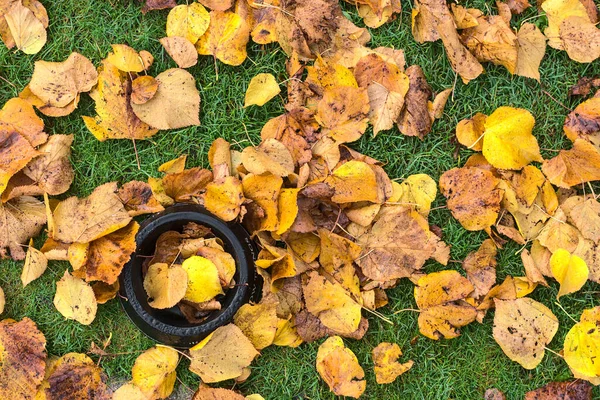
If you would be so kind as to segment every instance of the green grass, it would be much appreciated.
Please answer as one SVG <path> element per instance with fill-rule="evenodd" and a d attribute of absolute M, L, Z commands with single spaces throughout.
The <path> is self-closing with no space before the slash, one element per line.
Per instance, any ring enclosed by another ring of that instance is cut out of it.
<path fill-rule="evenodd" d="M 362 341 L 345 341 L 355 353 L 366 372 L 368 384 L 364 399 L 481 399 L 486 388 L 495 387 L 505 392 L 509 399 L 521 399 L 525 392 L 552 381 L 569 379 L 571 375 L 564 361 L 549 352 L 537 369 L 528 372 L 507 358 L 492 338 L 492 312 L 482 324 L 474 323 L 464 328 L 461 337 L 448 341 L 433 341 L 419 335 L 416 314 L 408 311 L 392 316 L 394 310 L 414 307 L 413 284 L 403 280 L 398 287 L 389 291 L 390 305 L 380 310 L 394 321 L 393 327 L 369 315 L 370 330 Z M 196 77 L 202 98 L 201 126 L 160 133 L 150 140 L 136 143 L 142 169 L 137 168 L 133 144 L 128 141 L 97 142 L 87 131 L 81 119 L 82 115 L 94 115 L 93 103 L 87 95 L 83 96 L 78 110 L 65 118 L 44 118 L 47 133 L 73 133 L 75 137 L 72 159 L 76 174 L 72 189 L 62 197 L 72 195 L 85 196 L 100 184 L 114 180 L 121 182 L 155 176 L 158 165 L 183 153 L 188 154 L 188 166 L 207 165 L 207 151 L 214 138 L 223 137 L 239 148 L 258 142 L 261 128 L 267 120 L 283 112 L 284 96 L 277 98 L 263 107 L 242 108 L 245 90 L 252 76 L 262 72 L 272 72 L 280 82 L 287 78 L 284 71 L 285 54 L 276 45 L 262 46 L 250 44 L 248 61 L 236 68 L 220 64 L 217 82 L 212 58 L 201 57 L 199 64 L 188 70 Z M 542 85 L 532 80 L 510 75 L 504 68 L 487 64 L 485 74 L 468 85 L 459 82 L 442 118 L 434 124 L 433 130 L 423 141 L 403 136 L 395 129 L 382 133 L 374 140 L 370 131 L 352 147 L 386 163 L 385 169 L 392 178 L 403 178 L 415 173 L 427 173 L 437 180 L 444 171 L 462 165 L 471 152 L 462 148 L 455 160 L 454 129 L 458 121 L 477 112 L 490 113 L 499 106 L 508 105 L 529 109 L 536 118 L 535 134 L 545 157 L 554 156 L 555 150 L 569 145 L 561 131 L 565 116 L 580 100 L 567 98 L 567 90 L 580 76 L 600 75 L 600 61 L 585 66 L 569 60 L 566 53 L 548 49 L 541 67 Z M 29 56 L 0 47 L 0 84 L 0 104 L 17 95 L 31 78 L 34 60 L 62 61 L 74 50 L 86 56 L 96 64 L 107 55 L 111 43 L 127 43 L 138 50 L 147 49 L 157 58 L 151 72 L 153 76 L 174 65 L 157 40 L 163 36 L 167 12 L 161 11 L 142 15 L 138 1 L 43 0 L 50 14 L 49 41 L 38 55 Z M 3 260 L 1 264 L 0 284 L 6 292 L 7 304 L 4 317 L 20 319 L 26 316 L 32 318 L 46 335 L 49 353 L 59 355 L 69 352 L 87 352 L 92 341 L 100 344 L 112 333 L 111 353 L 131 353 L 102 359 L 101 365 L 112 380 L 129 379 L 132 364 L 139 352 L 153 345 L 129 322 L 116 300 L 100 306 L 96 320 L 89 328 L 65 319 L 52 307 L 55 283 L 69 265 L 52 261 L 44 276 L 23 290 L 19 279 L 22 263 Z M 318 342 L 294 349 L 273 347 L 264 350 L 253 366 L 253 373 L 247 382 L 235 387 L 247 394 L 259 392 L 267 399 L 334 399 L 314 368 Z M 410 3 L 403 0 L 404 11 L 400 19 L 372 31 L 371 47 L 388 46 L 404 49 L 408 63 L 420 65 L 435 91 L 454 86 L 456 79 L 440 43 L 417 44 L 410 34 Z M 372 368 L 371 349 L 382 341 L 397 342 L 405 352 L 402 360 L 414 359 L 414 368 L 391 385 L 376 385 Z M 461 260 L 480 245 L 486 235 L 465 231 L 444 208 L 431 212 L 430 223 L 442 226 L 445 241 L 452 245 L 451 259 Z M 558 287 L 554 284 L 549 288 L 538 288 L 531 296 L 550 307 L 560 320 L 561 327 L 549 347 L 560 352 L 564 337 L 573 322 L 554 302 Z M 560 299 L 564 309 L 577 320 L 583 309 L 598 305 L 597 285 L 589 283 L 579 293 Z M 523 268 L 514 242 L 499 251 L 498 281 L 509 275 L 523 275 Z M 178 376 L 188 387 L 197 388 L 199 380 L 182 361 Z M 533 8 L 512 22 L 516 28 L 526 18 L 542 27 L 547 23 Z M 465 2 L 486 11 L 496 9 L 482 0 Z M 361 25 L 353 6 L 343 4 L 347 16 Z M 424 269 L 429 272 L 441 269 L 440 264 L 430 263 Z M 434 208 L 446 203 L 439 195 Z M 448 268 L 461 269 L 459 263 L 451 263 Z"/>

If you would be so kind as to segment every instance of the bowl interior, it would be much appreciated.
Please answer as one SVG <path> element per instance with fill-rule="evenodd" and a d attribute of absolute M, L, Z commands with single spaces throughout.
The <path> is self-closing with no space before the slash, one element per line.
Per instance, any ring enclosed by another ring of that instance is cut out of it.
<path fill-rule="evenodd" d="M 143 286 L 143 277 L 142 266 L 145 259 L 154 254 L 156 242 L 161 234 L 168 231 L 182 232 L 185 225 L 189 222 L 196 222 L 211 228 L 213 234 L 224 242 L 224 250 L 232 255 L 236 263 L 236 270 L 233 279 L 236 284 L 243 284 L 241 270 L 248 269 L 248 265 L 241 265 L 241 261 L 234 251 L 234 246 L 230 238 L 209 223 L 203 223 L 193 219 L 181 219 L 173 221 L 166 221 L 160 224 L 150 224 L 140 231 L 138 238 L 138 246 L 131 263 L 131 269 L 133 288 L 138 301 L 146 312 L 158 320 L 168 325 L 179 327 L 193 327 L 205 324 L 219 317 L 232 303 L 236 293 L 242 286 L 237 285 L 227 290 L 225 294 L 217 297 L 222 306 L 221 310 L 211 312 L 202 323 L 190 323 L 177 306 L 162 310 L 151 307 L 148 303 L 148 297 Z"/>

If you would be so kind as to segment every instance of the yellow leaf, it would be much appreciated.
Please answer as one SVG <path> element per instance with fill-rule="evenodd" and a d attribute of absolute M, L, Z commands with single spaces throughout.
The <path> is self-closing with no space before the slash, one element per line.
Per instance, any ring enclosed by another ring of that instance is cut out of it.
<path fill-rule="evenodd" d="M 426 275 L 418 280 L 417 285 L 414 290 L 414 294 L 417 305 L 421 311 L 418 320 L 419 329 L 422 334 L 431 339 L 437 340 L 443 337 L 447 339 L 458 337 L 460 333 L 459 328 L 473 322 L 477 314 L 475 308 L 463 300 L 474 290 L 473 285 L 456 271 L 447 270 Z"/>
<path fill-rule="evenodd" d="M 586 262 L 579 257 L 570 253 L 566 249 L 558 248 L 552 255 L 550 259 L 550 265 L 553 276 L 560 284 L 560 288 L 557 295 L 557 299 L 564 295 L 576 292 L 582 288 L 587 281 L 589 275 L 589 271 Z"/>
<path fill-rule="evenodd" d="M 279 226 L 276 232 L 277 234 L 282 235 L 290 229 L 296 218 L 299 210 L 297 200 L 300 189 L 281 189 L 278 199 L 278 212 Z"/>
<path fill-rule="evenodd" d="M 75 277 L 71 276 L 67 270 L 62 278 L 56 284 L 56 293 L 54 299 L 54 304 L 57 310 L 67 319 L 73 319 L 84 325 L 88 325 L 92 323 L 95 318 L 97 309 L 97 304 L 94 293 L 89 284 L 82 280 Z"/>
<path fill-rule="evenodd" d="M 397 360 L 402 354 L 400 347 L 395 343 L 381 343 L 371 351 L 373 355 L 374 369 L 376 376 L 376 380 L 378 384 L 394 383 L 395 379 L 413 367 L 414 362 L 411 360 L 401 365 Z"/>
<path fill-rule="evenodd" d="M 160 165 L 158 169 L 159 172 L 172 173 L 180 173 L 185 170 L 185 166 L 187 155 L 183 155 L 177 158 L 166 162 Z"/>
<path fill-rule="evenodd" d="M 370 108 L 367 88 L 357 88 L 349 86 L 337 86 L 326 90 L 323 95 L 317 106 L 317 111 L 315 118 L 319 124 L 323 127 L 322 133 L 337 142 L 342 143 L 352 142 L 357 140 L 365 133 L 368 123 L 368 115 Z"/>
<path fill-rule="evenodd" d="M 551 341 L 558 329 L 559 323 L 552 311 L 542 304 L 530 298 L 520 298 L 513 300 L 504 300 L 494 299 L 496 310 L 494 319 L 493 336 L 504 352 L 510 359 L 517 362 L 526 369 L 534 369 L 543 360 L 546 345 Z"/>
<path fill-rule="evenodd" d="M 358 398 L 362 395 L 366 387 L 366 382 L 364 379 L 364 371 L 358 362 L 358 360 L 352 351 L 344 346 L 342 339 L 338 336 L 334 336 L 329 338 L 319 346 L 317 356 L 316 367 L 318 372 L 321 377 L 328 385 L 331 391 L 337 395 Z"/>
<path fill-rule="evenodd" d="M 344 86 L 359 87 L 352 72 L 347 68 L 339 64 L 328 62 L 318 56 L 313 65 L 313 66 L 306 66 L 307 74 L 306 83 L 318 85 L 324 89 L 335 88 L 335 87 Z"/>
<path fill-rule="evenodd" d="M 413 207 L 413 208 L 426 218 L 429 213 L 431 204 L 435 199 L 437 192 L 437 184 L 431 177 L 425 174 L 416 174 L 408 177 L 399 185 L 399 190 L 402 194 L 393 202 Z"/>
<path fill-rule="evenodd" d="M 253 105 L 262 106 L 276 96 L 281 92 L 279 85 L 273 75 L 268 73 L 260 73 L 252 78 L 246 91 L 244 108 Z"/>
<path fill-rule="evenodd" d="M 261 175 L 249 174 L 242 179 L 242 184 L 245 197 L 254 201 L 261 209 L 263 213 L 257 213 L 255 218 L 252 214 L 244 216 L 245 223 L 248 219 L 253 219 L 252 225 L 250 231 L 260 231 L 264 230 L 271 231 L 275 231 L 278 227 L 278 198 L 283 181 L 281 177 L 270 174 Z"/>
<path fill-rule="evenodd" d="M 264 141 L 257 147 L 250 146 L 245 148 L 242 153 L 242 160 L 244 167 L 251 173 L 259 175 L 269 172 L 274 175 L 282 177 L 286 177 L 294 172 L 294 162 L 291 154 L 287 147 L 278 140 L 269 138 Z"/>
<path fill-rule="evenodd" d="M 523 23 L 517 34 L 517 43 L 518 53 L 515 74 L 529 78 L 536 79 L 539 83 L 540 79 L 539 66 L 545 54 L 546 48 L 546 38 L 542 33 L 537 26 L 531 23 Z"/>
<path fill-rule="evenodd" d="M 545 11 L 548 19 L 548 26 L 544 31 L 545 36 L 548 38 L 548 45 L 559 50 L 563 49 L 562 42 L 560 36 L 560 26 L 564 20 L 570 17 L 581 17 L 590 22 L 590 20 L 585 7 L 580 0 L 546 0 L 540 5 L 541 9 Z"/>
<path fill-rule="evenodd" d="M 213 55 L 213 57 L 228 65 L 236 66 L 242 64 L 247 56 L 246 45 L 249 39 L 250 30 L 245 20 L 237 14 L 229 11 L 216 11 L 212 10 L 210 14 L 210 23 L 208 29 L 196 44 L 196 49 L 200 55 Z"/>
<path fill-rule="evenodd" d="M 263 349 L 271 345 L 274 340 L 278 325 L 278 319 L 276 309 L 278 303 L 264 299 L 258 304 L 253 305 L 249 304 L 244 304 L 235 315 L 233 321 L 250 340 L 257 350 Z"/>
<path fill-rule="evenodd" d="M 112 400 L 147 400 L 147 399 L 143 392 L 136 386 L 132 383 L 127 383 L 117 389 L 113 394 Z"/>
<path fill-rule="evenodd" d="M 477 151 L 481 151 L 483 147 L 483 139 L 485 128 L 485 123 L 487 118 L 486 114 L 478 113 L 471 118 L 460 121 L 456 128 L 456 135 L 458 142 L 470 149 Z"/>
<path fill-rule="evenodd" d="M 489 116 L 485 122 L 485 135 L 483 141 L 483 154 L 489 163 L 496 168 L 505 169 L 514 169 L 519 170 L 528 164 L 533 161 L 542 161 L 537 140 L 532 134 L 535 119 L 528 110 L 509 107 L 500 107 Z"/>
<path fill-rule="evenodd" d="M 154 308 L 163 309 L 174 307 L 186 295 L 188 280 L 187 272 L 179 265 L 174 265 L 170 267 L 166 264 L 162 263 L 157 263 L 150 266 L 144 278 L 144 288 L 149 298 L 149 305 Z"/>
<path fill-rule="evenodd" d="M 173 8 L 169 13 L 167 19 L 166 30 L 167 36 L 172 37 L 176 36 L 185 38 L 193 44 L 197 42 L 200 37 L 208 30 L 211 19 L 211 14 L 205 9 L 203 5 L 197 2 L 187 5 L 179 5 Z"/>
<path fill-rule="evenodd" d="M 44 25 L 35 15 L 31 10 L 24 6 L 21 2 L 17 2 L 12 8 L 4 17 L 9 28 L 17 48 L 28 54 L 35 54 L 39 52 L 47 41 L 47 34 Z"/>
<path fill-rule="evenodd" d="M 167 398 L 172 393 L 176 379 L 176 368 L 178 364 L 179 358 L 177 351 L 172 348 L 165 346 L 155 346 L 141 354 L 136 360 L 132 370 L 132 383 L 140 389 L 147 398 Z"/>
<path fill-rule="evenodd" d="M 273 342 L 274 345 L 281 346 L 286 346 L 294 348 L 298 347 L 298 346 L 304 342 L 298 333 L 297 330 L 290 320 L 279 319 L 277 325 L 277 330 Z"/>
<path fill-rule="evenodd" d="M 208 301 L 212 299 L 216 296 L 223 293 L 219 278 L 219 274 L 217 268 L 213 262 L 206 258 L 199 256 L 193 256 L 183 261 L 182 268 L 187 272 L 188 278 L 188 284 L 184 299 L 194 302 L 199 303 Z"/>
<path fill-rule="evenodd" d="M 107 57 L 105 60 L 123 72 L 141 72 L 149 68 L 149 66 L 145 65 L 144 61 L 137 51 L 129 46 L 124 44 L 112 44 L 111 46 L 113 50 Z"/>
<path fill-rule="evenodd" d="M 192 359 L 189 369 L 200 377 L 204 383 L 208 383 L 219 382 L 224 380 L 236 378 L 243 374 L 245 369 L 249 366 L 254 358 L 259 354 L 254 347 L 251 342 L 242 332 L 238 327 L 233 324 L 228 324 L 217 329 L 198 344 L 190 349 L 190 354 Z"/>
<path fill-rule="evenodd" d="M 549 160 L 543 162 L 542 170 L 552 184 L 565 188 L 591 181 L 600 180 L 600 153 L 594 145 L 583 139 L 576 139 L 572 149 L 568 150 L 561 150 L 557 156 Z"/>
<path fill-rule="evenodd" d="M 26 166 L 27 164 L 41 153 L 35 150 L 27 140 L 17 132 L 10 132 L 2 129 L 0 132 L 0 143 L 2 143 L 0 150 L 0 195 L 7 189 L 11 177 Z"/>
<path fill-rule="evenodd" d="M 79 270 L 87 263 L 89 255 L 89 251 L 90 243 L 72 243 L 69 247 L 67 254 L 68 259 L 70 263 L 74 270 Z"/>
<path fill-rule="evenodd" d="M 241 210 L 241 206 L 245 200 L 241 182 L 236 178 L 232 176 L 228 176 L 223 179 L 211 182 L 207 185 L 204 199 L 207 210 L 225 221 L 231 221 L 238 217 Z"/>
<path fill-rule="evenodd" d="M 236 263 L 234 258 L 229 253 L 225 252 L 221 246 L 213 244 L 211 248 L 210 242 L 205 242 L 204 246 L 199 247 L 196 251 L 196 255 L 198 255 L 206 258 L 214 263 L 218 271 L 220 281 L 222 287 L 226 287 L 230 285 L 236 270 Z"/>
<path fill-rule="evenodd" d="M 600 366 L 597 361 L 600 356 L 600 332 L 598 328 L 600 321 L 600 306 L 595 308 L 584 310 L 580 318 L 580 322 L 574 325 L 566 335 L 564 343 L 564 358 L 576 378 L 588 380 L 595 385 L 600 384 Z"/>
<path fill-rule="evenodd" d="M 333 171 L 332 175 L 327 178 L 325 182 L 334 189 L 335 193 L 331 198 L 332 201 L 338 203 L 347 203 L 363 201 L 369 201 L 375 203 L 381 203 L 386 200 L 380 196 L 378 189 L 379 185 L 375 171 L 367 163 L 360 161 L 353 160 L 345 163 Z"/>

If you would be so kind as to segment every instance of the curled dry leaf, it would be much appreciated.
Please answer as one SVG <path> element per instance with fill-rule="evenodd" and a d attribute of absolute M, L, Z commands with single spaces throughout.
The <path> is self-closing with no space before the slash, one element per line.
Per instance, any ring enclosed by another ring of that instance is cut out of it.
<path fill-rule="evenodd" d="M 203 5 L 197 2 L 194 2 L 188 5 L 183 4 L 175 7 L 170 11 L 167 18 L 166 31 L 168 37 L 183 37 L 193 44 L 197 42 L 200 37 L 207 31 L 211 19 L 209 12 L 205 9 Z"/>
<path fill-rule="evenodd" d="M 0 322 L 0 345 L 2 349 L 2 363 L 0 367 L 0 397 L 5 399 L 16 398 L 27 400 L 35 400 L 38 387 L 43 382 L 46 360 L 46 340 L 43 334 L 32 320 L 27 317 L 18 322 L 11 319 L 6 319 Z"/>
<path fill-rule="evenodd" d="M 250 29 L 244 19 L 238 14 L 228 11 L 218 11 L 214 10 L 210 12 L 210 23 L 206 32 L 196 43 L 196 50 L 201 55 L 211 55 L 215 58 L 228 65 L 237 66 L 243 63 L 247 56 L 246 45 L 249 39 Z"/>
<path fill-rule="evenodd" d="M 418 65 L 414 65 L 405 70 L 410 82 L 410 86 L 405 98 L 405 102 L 406 106 L 401 113 L 397 121 L 398 128 L 403 135 L 412 136 L 416 136 L 422 139 L 431 131 L 433 121 L 433 117 L 430 115 L 429 100 L 433 93 L 425 78 L 423 71 Z"/>
<path fill-rule="evenodd" d="M 163 263 L 157 263 L 150 265 L 144 279 L 144 288 L 150 300 L 149 305 L 154 308 L 159 309 L 164 309 L 173 307 L 183 299 L 186 294 L 188 283 L 188 273 L 179 265 L 170 266 Z"/>
<path fill-rule="evenodd" d="M 136 116 L 153 128 L 162 129 L 174 129 L 196 125 L 200 125 L 199 117 L 200 107 L 200 97 L 194 77 L 188 72 L 182 69 L 170 69 L 160 74 L 155 78 L 158 83 L 158 88 L 154 96 L 149 100 L 142 104 L 138 104 L 132 103 L 131 106 Z"/>
<path fill-rule="evenodd" d="M 138 77 L 132 81 L 132 88 L 131 99 L 132 103 L 137 105 L 144 104 L 150 100 L 154 97 L 158 89 L 159 84 L 157 80 L 148 75 Z"/>
<path fill-rule="evenodd" d="M 43 22 L 37 18 L 34 12 L 20 2 L 16 2 L 10 9 L 10 11 L 3 15 L 10 32 L 12 40 L 18 49 L 27 54 L 35 54 L 39 52 L 45 44 L 47 39 L 47 33 Z"/>
<path fill-rule="evenodd" d="M 402 354 L 400 347 L 395 343 L 387 343 L 383 342 L 372 350 L 374 367 L 377 384 L 383 384 L 395 382 L 396 378 L 412 368 L 414 362 L 411 360 L 403 364 L 399 363 L 397 360 Z"/>
<path fill-rule="evenodd" d="M 130 216 L 133 217 L 145 214 L 159 212 L 164 210 L 164 208 L 153 194 L 151 187 L 147 183 L 138 181 L 130 181 L 122 186 L 119 190 L 118 193 L 119 198 Z"/>
<path fill-rule="evenodd" d="M 358 398 L 362 395 L 366 387 L 366 382 L 364 379 L 364 372 L 353 352 L 344 346 L 342 339 L 338 336 L 332 336 L 320 345 L 317 355 L 316 368 L 321 377 L 328 385 L 331 391 L 337 395 Z"/>
<path fill-rule="evenodd" d="M 47 220 L 44 203 L 33 197 L 27 196 L 22 196 L 0 205 L 0 258 L 4 258 L 8 257 L 7 250 L 8 249 L 12 258 L 16 260 L 23 260 L 25 257 L 25 252 L 22 247 L 29 239 L 38 235 Z"/>
<path fill-rule="evenodd" d="M 160 38 L 160 42 L 167 52 L 180 68 L 188 68 L 197 64 L 198 60 L 198 54 L 194 46 L 194 44 L 184 37 L 178 36 L 173 36 L 169 37 Z"/>
<path fill-rule="evenodd" d="M 557 299 L 564 295 L 573 293 L 581 289 L 588 279 L 589 274 L 589 270 L 585 261 L 576 255 L 573 255 L 566 250 L 559 247 L 552 255 L 550 259 L 550 266 L 553 276 L 560 284 L 560 288 L 557 295 Z"/>
<path fill-rule="evenodd" d="M 580 318 L 580 322 L 574 325 L 566 335 L 564 343 L 564 358 L 576 378 L 581 379 L 585 379 L 595 385 L 600 384 L 600 368 L 595 360 L 600 356 L 600 334 L 598 330 L 598 324 L 600 321 L 600 307 L 584 310 Z"/>
<path fill-rule="evenodd" d="M 88 325 L 92 323 L 95 318 L 97 310 L 97 304 L 94 293 L 89 284 L 82 280 L 73 276 L 66 270 L 62 278 L 56 282 L 56 293 L 54 299 L 54 304 L 57 310 L 67 319 L 73 319 L 84 325 Z"/>
<path fill-rule="evenodd" d="M 252 105 L 262 106 L 276 96 L 281 92 L 279 85 L 273 75 L 268 73 L 262 73 L 253 77 L 250 82 L 246 91 L 244 107 Z"/>
<path fill-rule="evenodd" d="M 574 381 L 552 382 L 542 387 L 532 391 L 527 392 L 525 395 L 524 400 L 546 400 L 550 399 L 581 400 L 593 400 L 592 393 L 593 386 L 587 382 L 580 380 Z"/>
<path fill-rule="evenodd" d="M 65 107 L 75 100 L 76 100 L 79 93 L 90 91 L 98 81 L 98 74 L 93 64 L 84 56 L 78 53 L 72 53 L 64 62 L 58 62 L 36 61 L 33 74 L 29 86 L 31 92 L 46 104 L 55 107 Z"/>
<path fill-rule="evenodd" d="M 93 118 L 86 116 L 82 117 L 87 128 L 98 140 L 103 141 L 110 139 L 146 139 L 159 132 L 138 118 L 131 107 L 131 83 L 127 75 L 119 71 L 119 69 L 105 60 L 99 74 L 95 97 L 96 109 L 97 116 Z"/>
<path fill-rule="evenodd" d="M 498 186 L 501 182 L 489 171 L 473 167 L 462 167 L 447 171 L 440 177 L 440 190 L 447 199 L 447 204 L 452 214 L 461 224 L 465 229 L 474 231 L 488 228 L 495 223 L 499 213 L 503 192 Z"/>
<path fill-rule="evenodd" d="M 448 270 L 426 275 L 418 280 L 417 285 L 414 290 L 414 294 L 417 305 L 421 311 L 418 318 L 419 329 L 422 334 L 431 339 L 437 340 L 443 337 L 447 339 L 458 337 L 460 333 L 459 328 L 474 321 L 477 314 L 476 309 L 464 300 L 474 289 L 473 285 L 456 271 Z"/>
<path fill-rule="evenodd" d="M 190 370 L 201 377 L 203 382 L 208 383 L 220 382 L 224 380 L 236 378 L 242 375 L 244 371 L 258 354 L 252 343 L 242 332 L 238 327 L 233 324 L 228 324 L 217 329 L 198 344 L 190 349 L 191 360 Z"/>
<path fill-rule="evenodd" d="M 45 379 L 46 385 L 42 384 L 42 389 L 39 391 L 43 393 L 45 399 L 57 399 L 64 398 L 68 394 L 69 398 L 74 399 L 78 399 L 91 398 L 99 400 L 111 400 L 111 392 L 106 385 L 104 381 L 105 377 L 101 368 L 96 365 L 93 360 L 84 354 L 76 353 L 68 353 L 52 363 Z"/>
<path fill-rule="evenodd" d="M 45 271 L 47 267 L 48 261 L 46 257 L 42 252 L 38 250 L 33 247 L 33 239 L 30 239 L 29 245 L 26 256 L 25 261 L 21 275 L 21 280 L 24 288 L 30 283 L 41 276 Z"/>
<path fill-rule="evenodd" d="M 81 199 L 71 197 L 59 203 L 54 210 L 53 214 L 54 220 L 54 228 L 51 236 L 56 240 L 67 243 L 87 243 L 113 232 L 129 224 L 131 218 L 125 209 L 118 195 L 116 183 L 112 182 L 99 186 L 87 198 Z"/>
<path fill-rule="evenodd" d="M 176 379 L 176 368 L 178 364 L 179 358 L 177 351 L 172 348 L 165 346 L 156 346 L 147 350 L 137 358 L 132 369 L 132 383 L 148 398 L 167 398 L 172 393 Z"/>
<path fill-rule="evenodd" d="M 543 359 L 546 345 L 551 341 L 558 329 L 559 323 L 552 311 L 542 304 L 532 299 L 523 297 L 513 300 L 506 300 L 494 299 L 496 310 L 494 318 L 493 336 L 504 352 L 510 359 L 517 362 L 526 369 L 534 369 Z"/>

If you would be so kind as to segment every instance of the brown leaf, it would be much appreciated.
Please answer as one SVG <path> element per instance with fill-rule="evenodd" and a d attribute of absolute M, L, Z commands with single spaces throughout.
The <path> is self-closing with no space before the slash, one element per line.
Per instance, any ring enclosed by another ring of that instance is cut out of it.
<path fill-rule="evenodd" d="M 142 13 L 147 13 L 148 11 L 164 9 L 171 8 L 175 7 L 177 5 L 176 0 L 145 0 L 144 6 L 142 8 Z"/>
<path fill-rule="evenodd" d="M 42 332 L 38 330 L 36 324 L 27 317 L 18 322 L 11 319 L 6 319 L 0 322 L 0 344 L 3 349 L 2 364 L 0 368 L 0 397 L 5 399 L 16 398 L 26 400 L 34 400 L 38 387 L 43 382 L 46 357 L 46 340 Z"/>
<path fill-rule="evenodd" d="M 502 190 L 498 188 L 500 181 L 490 172 L 479 168 L 469 167 L 453 169 L 444 173 L 440 179 L 440 188 L 442 193 L 447 199 L 447 204 L 452 214 L 461 224 L 465 229 L 474 231 L 489 228 L 497 219 L 503 194 Z"/>
<path fill-rule="evenodd" d="M 486 239 L 481 245 L 477 251 L 468 254 L 463 263 L 463 269 L 467 272 L 467 276 L 475 288 L 472 297 L 477 298 L 485 296 L 496 282 L 496 269 L 497 263 L 496 259 L 497 251 L 497 247 L 491 239 Z"/>
<path fill-rule="evenodd" d="M 576 381 L 552 382 L 542 387 L 532 391 L 526 392 L 524 400 L 548 400 L 552 399 L 575 400 L 593 400 L 592 392 L 593 386 L 588 382 L 581 380 L 574 380 Z"/>
<path fill-rule="evenodd" d="M 104 304 L 110 300 L 116 297 L 120 287 L 118 280 L 111 285 L 105 283 L 100 281 L 92 283 L 91 287 L 92 287 L 96 300 L 97 304 Z"/>
<path fill-rule="evenodd" d="M 27 164 L 41 153 L 35 150 L 25 138 L 15 131 L 10 132 L 4 130 L 0 130 L 0 195 L 6 189 L 12 176 L 25 167 Z"/>
<path fill-rule="evenodd" d="M 590 22 L 588 18 L 573 16 L 564 19 L 560 25 L 559 32 L 562 44 L 567 53 L 572 60 L 583 63 L 591 63 L 600 57 L 600 29 L 596 27 L 594 23 Z"/>
<path fill-rule="evenodd" d="M 165 194 L 173 199 L 177 202 L 193 201 L 195 198 L 199 197 L 213 177 L 211 172 L 205 169 L 195 167 L 176 174 L 167 174 L 163 179 L 163 183 Z"/>
<path fill-rule="evenodd" d="M 54 362 L 50 368 L 49 375 L 46 379 L 48 386 L 44 389 L 45 398 L 49 400 L 68 399 L 78 399 L 91 398 L 99 400 L 110 400 L 112 394 L 104 382 L 105 378 L 101 369 L 87 355 L 76 353 L 68 353 Z"/>
<path fill-rule="evenodd" d="M 191 400 L 243 400 L 248 399 L 232 390 L 221 388 L 211 388 L 207 386 L 201 385 L 199 389 L 195 393 Z M 205 2 L 207 0 L 202 0 Z"/>
<path fill-rule="evenodd" d="M 594 97 L 578 105 L 567 117 L 564 124 L 564 132 L 569 139 L 574 142 L 579 138 L 586 140 L 593 144 L 599 149 L 600 143 L 600 97 Z M 600 79 L 598 79 L 598 84 L 600 87 Z"/>
<path fill-rule="evenodd" d="M 133 217 L 145 214 L 159 212 L 164 210 L 164 208 L 154 196 L 151 188 L 147 183 L 138 181 L 130 181 L 121 187 L 118 192 L 118 196 L 130 216 Z"/>
<path fill-rule="evenodd" d="M 418 65 L 414 65 L 405 70 L 410 80 L 410 86 L 405 98 L 405 102 L 406 106 L 400 115 L 397 122 L 400 132 L 408 136 L 416 136 L 422 139 L 431 131 L 433 120 L 430 115 L 429 110 L 428 103 L 433 94 L 432 90 L 426 80 L 422 70 Z"/>
<path fill-rule="evenodd" d="M 368 114 L 370 109 L 368 95 L 366 88 L 357 88 L 345 86 L 328 89 L 324 91 L 323 98 L 318 102 L 315 118 L 322 127 L 321 132 L 335 141 L 341 143 L 353 142 L 359 139 L 364 133 L 367 127 L 368 121 Z"/>
<path fill-rule="evenodd" d="M 21 245 L 27 243 L 29 239 L 38 235 L 47 220 L 44 203 L 33 197 L 27 196 L 22 196 L 0 205 L 0 258 L 8 258 L 7 249 L 10 250 L 11 257 L 16 260 L 23 260 L 25 257 L 25 253 Z"/>
<path fill-rule="evenodd" d="M 88 198 L 79 199 L 75 197 L 71 197 L 59 203 L 53 212 L 54 220 L 54 228 L 51 235 L 55 240 L 67 243 L 87 243 L 113 232 L 127 225 L 131 219 L 117 194 L 117 184 L 113 182 L 98 186 Z"/>
<path fill-rule="evenodd" d="M 415 271 L 420 270 L 428 259 L 434 257 L 437 245 L 445 246 L 438 237 L 429 230 L 426 219 L 417 212 L 408 208 L 396 206 L 386 208 L 380 215 L 375 223 L 366 233 L 358 238 L 357 242 L 362 248 L 362 254 L 356 261 L 365 276 L 376 281 L 386 281 L 411 276 Z"/>
<path fill-rule="evenodd" d="M 578 79 L 576 84 L 569 88 L 569 97 L 576 96 L 581 96 L 585 97 L 589 95 L 592 90 L 592 88 L 596 88 L 600 87 L 600 77 L 582 77 Z"/>
<path fill-rule="evenodd" d="M 37 149 L 42 155 L 36 158 L 23 169 L 23 173 L 31 179 L 40 189 L 40 194 L 57 195 L 64 193 L 69 189 L 74 177 L 73 169 L 70 161 L 71 147 L 74 138 L 73 135 L 60 135 L 56 134 L 49 137 L 49 141 Z"/>

